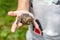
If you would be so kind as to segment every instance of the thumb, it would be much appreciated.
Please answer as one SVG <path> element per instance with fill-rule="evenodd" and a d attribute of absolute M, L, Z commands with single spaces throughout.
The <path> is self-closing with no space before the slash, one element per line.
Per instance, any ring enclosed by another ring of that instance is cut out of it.
<path fill-rule="evenodd" d="M 15 11 L 11 11 L 7 13 L 9 14 L 7 15 L 12 16 L 17 16 L 17 13 Z"/>

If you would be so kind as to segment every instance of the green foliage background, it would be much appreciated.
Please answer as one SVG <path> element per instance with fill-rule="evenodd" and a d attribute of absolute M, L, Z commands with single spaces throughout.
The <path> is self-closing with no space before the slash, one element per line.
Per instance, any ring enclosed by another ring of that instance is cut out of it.
<path fill-rule="evenodd" d="M 8 11 L 15 11 L 17 8 L 17 1 L 19 0 L 0 0 L 0 40 L 26 40 L 25 37 L 25 35 L 27 30 L 27 26 L 25 24 L 25 26 L 18 29 L 15 33 L 11 33 L 11 32 L 10 29 L 11 31 L 11 26 L 15 19 L 15 17 L 12 17 L 7 15 Z"/>

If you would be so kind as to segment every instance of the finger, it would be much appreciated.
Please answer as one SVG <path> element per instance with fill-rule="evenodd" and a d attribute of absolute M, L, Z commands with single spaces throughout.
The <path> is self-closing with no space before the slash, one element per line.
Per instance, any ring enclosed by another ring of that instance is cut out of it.
<path fill-rule="evenodd" d="M 39 29 L 39 26 L 35 20 L 34 22 L 35 28 Z"/>
<path fill-rule="evenodd" d="M 17 28 L 21 27 L 23 24 L 22 23 L 18 23 L 18 27 Z"/>
<path fill-rule="evenodd" d="M 17 16 L 17 13 L 13 11 L 11 11 L 7 13 L 9 14 L 7 15 L 12 16 Z"/>
<path fill-rule="evenodd" d="M 41 30 L 39 28 L 39 24 L 38 26 L 37 22 L 34 21 L 35 28 L 34 31 L 39 34 L 41 35 Z"/>
<path fill-rule="evenodd" d="M 29 14 L 33 19 L 34 17 L 34 15 L 32 13 L 28 12 L 23 12 L 25 14 Z"/>
<path fill-rule="evenodd" d="M 34 17 L 35 16 L 31 13 L 28 13 L 30 14 L 33 19 Z"/>
<path fill-rule="evenodd" d="M 16 19 L 12 26 L 11 31 L 11 32 L 15 32 L 16 29 L 18 25 L 15 23 L 17 23 L 17 19 Z"/>
<path fill-rule="evenodd" d="M 16 20 L 13 24 L 11 30 L 11 32 L 15 32 L 15 30 L 21 26 L 22 26 L 22 23 L 19 22 L 17 26 L 17 17 Z"/>

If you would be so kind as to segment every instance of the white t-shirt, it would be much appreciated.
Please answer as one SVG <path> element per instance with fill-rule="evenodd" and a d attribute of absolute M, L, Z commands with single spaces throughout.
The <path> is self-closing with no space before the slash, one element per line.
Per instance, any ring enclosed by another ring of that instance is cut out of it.
<path fill-rule="evenodd" d="M 51 1 L 48 0 L 49 2 L 47 2 L 46 0 L 32 0 L 32 4 L 33 4 L 33 11 L 35 16 L 35 19 L 39 19 L 40 22 L 42 26 L 43 29 L 43 32 L 45 32 L 46 34 L 50 35 L 50 36 L 59 35 L 60 34 L 60 5 L 59 4 L 57 5 L 58 0 L 51 0 Z M 49 2 L 50 2 L 50 3 Z"/>

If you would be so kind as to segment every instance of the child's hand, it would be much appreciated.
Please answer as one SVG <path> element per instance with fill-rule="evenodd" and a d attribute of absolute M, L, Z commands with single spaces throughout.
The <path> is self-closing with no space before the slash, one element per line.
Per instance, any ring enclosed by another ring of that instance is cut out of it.
<path fill-rule="evenodd" d="M 20 16 L 24 13 L 26 13 L 30 15 L 30 16 L 34 18 L 33 14 L 27 11 L 20 10 L 18 11 L 12 11 L 8 12 L 8 15 L 11 16 L 16 16 L 16 19 L 12 26 L 11 31 L 11 32 L 15 32 L 16 28 L 23 25 L 23 24 L 19 22 L 17 26 L 16 22 L 17 23 L 18 16 Z"/>

